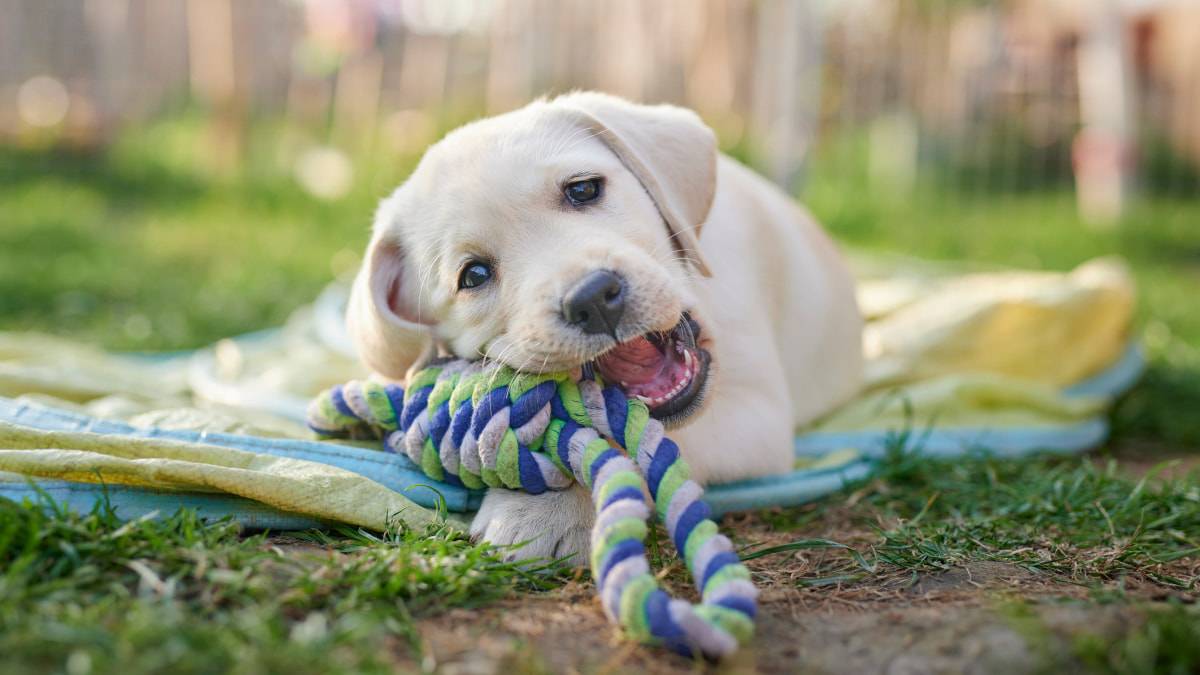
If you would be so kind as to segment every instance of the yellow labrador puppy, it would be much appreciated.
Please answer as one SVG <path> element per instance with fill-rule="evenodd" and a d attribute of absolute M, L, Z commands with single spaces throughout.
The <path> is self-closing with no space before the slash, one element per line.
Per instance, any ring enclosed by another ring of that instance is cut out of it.
<path fill-rule="evenodd" d="M 854 395 L 861 382 L 861 322 L 849 273 L 826 235 L 784 192 L 718 151 L 714 135 L 693 112 L 670 106 L 643 106 L 598 93 L 574 93 L 459 128 L 429 149 L 410 178 L 379 206 L 371 241 L 349 303 L 348 329 L 364 362 L 382 377 L 399 380 L 440 351 L 471 359 L 488 358 L 529 371 L 559 371 L 591 362 L 604 379 L 646 402 L 654 416 L 666 423 L 699 484 L 728 481 L 790 471 L 794 430 Z M 586 565 L 593 508 L 584 489 L 579 487 L 536 495 L 490 488 L 471 532 L 499 545 L 534 540 L 517 553 L 522 557 L 578 555 L 572 561 Z"/>

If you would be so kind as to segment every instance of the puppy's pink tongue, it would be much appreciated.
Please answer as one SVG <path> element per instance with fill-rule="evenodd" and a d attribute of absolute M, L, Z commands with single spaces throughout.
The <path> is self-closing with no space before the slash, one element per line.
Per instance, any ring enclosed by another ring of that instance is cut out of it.
<path fill-rule="evenodd" d="M 645 338 L 636 338 L 620 344 L 596 359 L 596 367 L 605 378 L 614 383 L 623 382 L 629 384 L 644 384 L 652 382 L 657 379 L 667 358 L 655 345 Z"/>

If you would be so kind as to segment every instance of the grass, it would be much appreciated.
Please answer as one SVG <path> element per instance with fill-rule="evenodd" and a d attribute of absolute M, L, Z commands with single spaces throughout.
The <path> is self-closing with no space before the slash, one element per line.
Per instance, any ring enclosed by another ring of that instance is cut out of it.
<path fill-rule="evenodd" d="M 825 517 L 831 504 L 851 504 L 850 510 L 838 516 L 843 521 L 866 524 L 868 549 L 860 552 L 832 541 L 808 540 L 769 551 L 818 548 L 848 549 L 844 555 L 833 555 L 819 577 L 801 580 L 805 585 L 866 579 L 883 565 L 916 573 L 947 569 L 966 562 L 991 560 L 1012 564 L 1071 583 L 1100 590 L 1112 581 L 1132 575 L 1163 587 L 1189 591 L 1200 590 L 1200 485 L 1196 471 L 1166 481 L 1155 477 L 1156 469 L 1135 480 L 1113 460 L 1102 464 L 1087 458 L 1034 457 L 1024 461 L 995 459 L 982 452 L 965 458 L 943 459 L 924 457 L 911 451 L 891 453 L 869 479 L 819 503 L 767 516 L 774 531 L 805 531 Z M 768 551 L 756 551 L 744 557 L 754 559 Z"/>
<path fill-rule="evenodd" d="M 1083 585 L 1139 573 L 1167 586 L 1192 590 L 1200 580 L 1196 575 L 1175 576 L 1170 564 L 1200 554 L 1200 488 L 1194 479 L 1156 483 L 1150 474 L 1134 483 L 1113 461 L 1101 466 L 1086 460 L 1014 462 L 979 458 L 969 462 L 922 459 L 905 455 L 885 463 L 874 479 L 873 487 L 860 502 L 895 526 L 877 531 L 882 542 L 876 548 L 879 560 L 910 570 L 944 569 L 967 560 L 1001 560 Z"/>
<path fill-rule="evenodd" d="M 122 524 L 103 509 L 81 516 L 0 500 L 0 672 L 390 672 L 422 661 L 415 627 L 422 617 L 561 585 L 561 577 L 535 578 L 504 562 L 496 552 L 435 529 L 425 532 L 305 534 L 321 551 L 297 554 L 262 536 L 243 537 L 228 523 L 205 523 L 188 511 L 158 520 Z M 106 153 L 0 151 L 0 330 L 41 330 L 124 350 L 190 349 L 229 335 L 278 325 L 334 278 L 353 268 L 365 244 L 373 205 L 414 165 L 415 155 L 369 158 L 357 165 L 357 186 L 341 200 L 322 201 L 296 186 L 286 151 L 285 132 L 265 126 L 250 163 L 239 173 L 218 178 L 197 169 L 198 120 L 185 116 L 129 133 Z M 1194 605 L 1153 603 L 1121 593 L 1123 580 L 1136 579 L 1194 600 L 1200 572 L 1200 488 L 1195 473 L 1167 480 L 1133 478 L 1119 466 L 1079 458 L 919 460 L 897 453 L 871 479 L 811 505 L 759 516 L 794 542 L 772 553 L 797 556 L 819 550 L 822 562 L 800 582 L 818 594 L 899 571 L 919 575 L 982 559 L 1011 563 L 1092 591 L 1089 602 L 1136 605 L 1145 620 L 1119 642 L 1081 639 L 1071 647 L 1082 664 L 1103 672 L 1185 671 L 1200 666 Z M 1200 316 L 1191 309 L 1200 274 L 1200 200 L 1152 195 L 1139 202 L 1121 227 L 1100 231 L 1079 222 L 1067 191 L 969 194 L 922 180 L 912 198 L 897 198 L 858 188 L 868 182 L 857 161 L 814 172 L 803 198 L 830 230 L 847 243 L 932 258 L 977 260 L 1020 267 L 1065 270 L 1098 255 L 1122 255 L 1139 282 L 1141 303 L 1135 330 L 1151 357 L 1146 379 L 1114 412 L 1115 447 L 1176 456 L 1197 453 L 1200 443 Z M 838 519 L 856 525 L 856 539 L 823 539 L 823 524 Z M 531 665 L 538 655 L 520 646 L 513 663 Z M 759 546 L 749 548 L 747 558 L 768 554 Z M 682 582 L 678 567 L 666 581 Z"/>
<path fill-rule="evenodd" d="M 345 530 L 331 536 L 318 533 L 302 535 L 321 544 L 301 553 L 287 553 L 264 536 L 241 537 L 231 522 L 205 523 L 190 509 L 163 519 L 123 522 L 103 506 L 82 517 L 47 504 L 18 504 L 0 498 L 0 654 L 0 673 L 67 672 L 181 673 L 390 672 L 407 660 L 421 661 L 421 644 L 414 627 L 418 617 L 453 607 L 472 607 L 554 585 L 556 578 L 539 575 L 502 560 L 502 551 L 464 541 L 441 527 L 376 535 Z"/>
<path fill-rule="evenodd" d="M 98 672 L 386 672 L 422 660 L 422 644 L 414 629 L 419 619 L 456 607 L 473 607 L 561 586 L 563 577 L 535 575 L 504 561 L 497 551 L 456 538 L 443 529 L 375 534 L 347 530 L 297 535 L 316 547 L 298 554 L 263 536 L 242 537 L 230 523 L 205 523 L 186 509 L 164 520 L 123 523 L 103 507 L 83 516 L 0 500 L 0 651 L 6 654 L 0 673 L 46 672 L 85 663 Z M 1151 604 L 1120 592 L 1125 579 L 1139 579 L 1170 589 L 1192 592 L 1200 581 L 1200 490 L 1195 475 L 1169 481 L 1133 480 L 1111 463 L 1101 467 L 1085 458 L 1003 461 L 981 456 L 949 461 L 894 454 L 874 477 L 814 504 L 769 515 L 776 529 L 799 534 L 822 526 L 834 507 L 849 508 L 837 518 L 866 525 L 867 535 L 851 549 L 827 540 L 803 539 L 778 550 L 828 550 L 817 574 L 801 581 L 815 593 L 875 583 L 900 570 L 918 574 L 981 560 L 1008 562 L 1092 590 L 1091 603 L 1121 603 L 1141 610 L 1144 621 L 1117 644 L 1081 636 L 1073 651 L 1096 672 L 1152 672 L 1200 665 L 1194 640 L 1195 606 Z M 687 585 L 678 564 L 656 548 L 651 562 L 660 570 L 675 565 L 666 582 L 680 591 Z M 520 652 L 514 663 L 536 658 L 536 652 Z M 758 550 L 743 556 L 750 561 L 769 551 Z"/>
<path fill-rule="evenodd" d="M 339 201 L 324 201 L 299 188 L 284 158 L 262 151 L 238 173 L 215 177 L 198 168 L 203 137 L 197 120 L 186 117 L 164 122 L 121 138 L 109 152 L 27 151 L 0 148 L 0 259 L 0 326 L 0 330 L 37 330 L 66 335 L 120 350 L 163 350 L 196 348 L 230 335 L 281 324 L 296 307 L 312 300 L 324 285 L 355 267 L 367 241 L 374 206 L 415 163 L 415 157 L 400 155 L 387 164 L 362 163 L 354 189 Z M 263 144 L 278 140 L 279 133 L 265 127 Z"/>

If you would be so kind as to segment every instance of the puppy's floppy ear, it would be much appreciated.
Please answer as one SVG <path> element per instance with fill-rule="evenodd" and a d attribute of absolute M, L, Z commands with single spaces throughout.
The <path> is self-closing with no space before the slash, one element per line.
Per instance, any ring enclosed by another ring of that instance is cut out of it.
<path fill-rule="evenodd" d="M 347 309 L 347 329 L 363 362 L 373 371 L 392 379 L 405 379 L 410 368 L 424 364 L 433 354 L 435 345 L 432 315 L 421 313 L 413 279 L 408 276 L 404 252 L 399 242 L 389 237 L 386 230 L 378 229 L 369 246 L 364 263 L 354 282 Z"/>
<path fill-rule="evenodd" d="M 707 218 L 715 194 L 717 169 L 717 144 L 715 135 L 693 111 L 669 105 L 639 105 L 605 94 L 588 92 L 569 94 L 555 99 L 550 105 L 575 112 L 621 160 L 643 185 L 656 204 L 666 223 L 677 251 L 703 275 L 711 277 L 711 272 L 700 251 L 698 236 L 700 228 Z"/>

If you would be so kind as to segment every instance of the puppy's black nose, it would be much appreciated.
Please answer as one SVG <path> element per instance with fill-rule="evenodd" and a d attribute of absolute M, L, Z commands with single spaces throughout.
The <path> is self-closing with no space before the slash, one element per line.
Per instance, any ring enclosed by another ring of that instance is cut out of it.
<path fill-rule="evenodd" d="M 625 308 L 624 283 L 620 276 L 608 270 L 597 270 L 586 275 L 564 294 L 562 306 L 562 313 L 568 324 L 578 326 L 584 333 L 591 334 L 608 333 L 616 339 L 617 326 Z"/>

